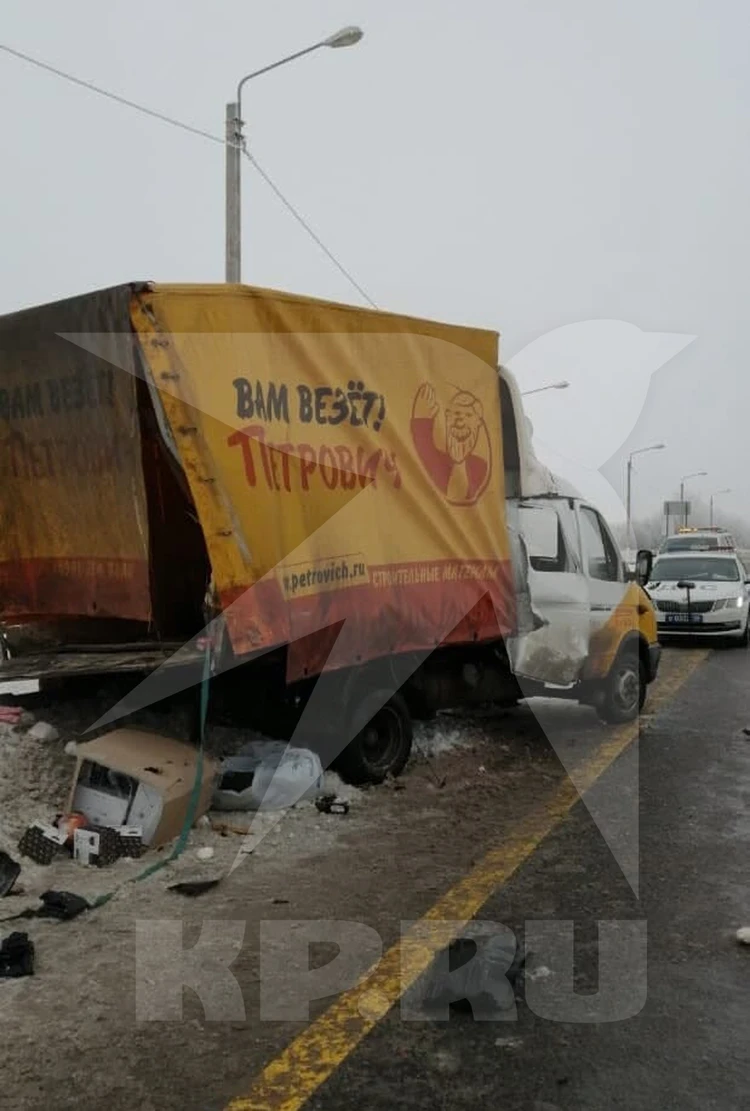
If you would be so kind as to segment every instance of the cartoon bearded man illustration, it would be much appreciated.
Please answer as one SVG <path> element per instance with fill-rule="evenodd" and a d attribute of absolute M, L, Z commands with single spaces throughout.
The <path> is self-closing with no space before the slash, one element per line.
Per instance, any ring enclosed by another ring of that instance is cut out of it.
<path fill-rule="evenodd" d="M 427 382 L 420 387 L 414 402 L 411 423 L 412 438 L 418 454 L 430 477 L 449 502 L 456 504 L 473 504 L 485 488 L 489 475 L 489 461 L 477 453 L 481 433 L 486 433 L 481 401 L 468 391 L 458 390 L 445 408 L 444 448 L 437 438 L 437 420 L 440 410 L 433 387 Z"/>

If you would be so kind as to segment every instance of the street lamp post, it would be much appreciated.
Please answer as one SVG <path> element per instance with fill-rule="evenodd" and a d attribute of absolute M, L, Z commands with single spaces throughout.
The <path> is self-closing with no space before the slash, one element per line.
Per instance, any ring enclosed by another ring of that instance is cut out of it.
<path fill-rule="evenodd" d="M 631 452 L 627 461 L 626 502 L 626 515 L 628 544 L 630 544 L 631 522 L 632 477 L 633 463 L 633 458 L 637 455 L 652 451 L 665 449 L 666 445 L 663 443 L 657 443 Z"/>
<path fill-rule="evenodd" d="M 563 380 L 555 383 L 551 383 L 543 386 L 526 391 L 522 391 L 521 396 L 525 396 L 549 390 L 563 390 L 568 388 L 570 384 L 568 381 Z"/>
<path fill-rule="evenodd" d="M 730 488 L 726 488 L 710 494 L 710 506 L 709 523 L 712 527 L 714 523 L 714 501 L 715 497 L 732 492 Z"/>
<path fill-rule="evenodd" d="M 709 473 L 705 471 L 699 471 L 683 476 L 680 481 L 680 502 L 684 504 L 684 492 L 685 482 L 690 479 L 696 477 L 705 477 Z M 689 519 L 689 513 L 685 507 L 683 510 L 683 525 L 687 527 Z"/>
<path fill-rule="evenodd" d="M 225 131 L 226 163 L 225 203 L 226 209 L 225 238 L 225 278 L 228 283 L 239 283 L 241 279 L 241 159 L 244 147 L 242 114 L 241 109 L 243 88 L 247 82 L 324 47 L 341 48 L 354 45 L 362 39 L 364 32 L 357 26 L 346 27 L 329 37 L 249 74 L 242 78 L 237 87 L 235 100 L 226 105 Z"/>

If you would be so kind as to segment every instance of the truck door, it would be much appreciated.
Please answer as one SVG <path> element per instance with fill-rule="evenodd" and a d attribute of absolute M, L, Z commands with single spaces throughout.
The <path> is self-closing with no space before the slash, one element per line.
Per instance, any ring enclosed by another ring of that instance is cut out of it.
<path fill-rule="evenodd" d="M 519 526 L 527 550 L 528 566 L 527 574 L 532 607 L 544 623 L 541 627 L 508 641 L 508 648 L 513 669 L 520 679 L 527 678 L 555 686 L 570 686 L 580 675 L 588 655 L 589 647 L 590 617 L 588 599 L 588 586 L 577 555 L 567 538 L 557 509 L 548 503 L 522 502 L 518 511 Z"/>
<path fill-rule="evenodd" d="M 590 600 L 590 657 L 586 670 L 586 677 L 602 677 L 608 673 L 624 636 L 627 632 L 638 629 L 638 616 L 637 612 L 638 592 L 635 585 L 627 582 L 623 560 L 607 525 L 599 513 L 593 508 L 584 504 L 577 507 L 582 552 Z"/>

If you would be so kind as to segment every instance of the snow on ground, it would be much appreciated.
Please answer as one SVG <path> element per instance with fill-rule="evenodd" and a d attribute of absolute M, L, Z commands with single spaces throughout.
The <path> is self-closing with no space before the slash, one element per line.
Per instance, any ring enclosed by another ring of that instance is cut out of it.
<path fill-rule="evenodd" d="M 64 809 L 75 764 L 74 758 L 66 753 L 64 739 L 42 740 L 33 734 L 33 718 L 24 717 L 19 727 L 0 724 L 0 848 L 14 855 L 20 836 L 31 823 L 37 820 L 49 821 Z"/>
<path fill-rule="evenodd" d="M 414 754 L 426 757 L 434 757 L 461 748 L 471 748 L 490 739 L 490 735 L 483 725 L 481 718 L 467 715 L 439 714 L 433 721 L 416 723 L 414 727 Z"/>
<path fill-rule="evenodd" d="M 168 857 L 173 845 L 148 851 L 140 860 L 121 859 L 107 869 L 87 868 L 61 855 L 49 866 L 41 866 L 18 854 L 18 843 L 23 833 L 35 821 L 50 822 L 65 809 L 75 766 L 75 742 L 94 717 L 91 706 L 83 702 L 43 706 L 44 717 L 53 720 L 60 731 L 54 740 L 42 740 L 34 734 L 35 716 L 27 711 L 17 726 L 0 723 L 0 849 L 22 864 L 22 873 L 16 886 L 24 892 L 13 908 L 14 912 L 36 904 L 39 893 L 49 889 L 73 891 L 89 899 L 116 890 L 120 899 L 132 890 L 132 883 L 146 868 Z M 242 849 L 256 857 L 293 859 L 328 852 L 346 829 L 351 817 L 320 814 L 311 800 L 284 811 L 238 812 L 213 811 L 192 830 L 185 853 L 154 877 L 158 888 L 180 879 L 225 874 L 241 859 Z M 217 756 L 236 752 L 246 741 L 266 739 L 253 731 L 212 724 L 206 746 Z M 354 816 L 362 820 L 368 800 L 365 792 L 344 783 L 334 771 L 324 772 L 321 792 L 349 801 Z M 155 716 L 144 725 L 169 734 L 171 721 Z M 211 862 L 199 860 L 196 854 L 200 848 L 212 848 Z"/>
<path fill-rule="evenodd" d="M 173 846 L 148 851 L 141 860 L 122 860 L 106 869 L 86 868 L 62 856 L 46 868 L 18 855 L 18 841 L 27 827 L 36 820 L 51 822 L 65 808 L 75 764 L 75 741 L 88 740 L 85 731 L 101 712 L 101 694 L 92 698 L 49 699 L 38 695 L 22 702 L 29 708 L 17 726 L 0 724 L 0 848 L 22 863 L 22 873 L 18 883 L 25 893 L 18 903 L 35 906 L 38 895 L 49 888 L 74 891 L 88 898 L 118 890 L 118 901 L 134 890 L 132 882 L 145 868 L 168 857 Z M 309 800 L 285 811 L 237 812 L 212 812 L 192 830 L 185 853 L 153 877 L 158 889 L 179 880 L 228 873 L 245 852 L 257 860 L 292 860 L 328 853 L 354 822 L 358 827 L 371 821 L 382 806 L 381 787 L 364 791 L 346 784 L 334 771 L 326 770 L 321 791 L 351 803 L 350 815 L 321 815 Z M 439 714 L 432 722 L 416 724 L 412 765 L 459 750 L 473 751 L 491 739 L 490 722 L 478 711 L 472 714 Z M 234 753 L 250 740 L 266 739 L 250 729 L 210 722 L 205 747 L 216 758 Z M 138 726 L 187 740 L 188 720 L 183 714 L 154 711 L 139 716 Z M 52 723 L 60 736 L 46 741 L 32 734 L 35 716 Z M 199 849 L 212 849 L 211 860 L 200 860 L 196 854 Z"/>

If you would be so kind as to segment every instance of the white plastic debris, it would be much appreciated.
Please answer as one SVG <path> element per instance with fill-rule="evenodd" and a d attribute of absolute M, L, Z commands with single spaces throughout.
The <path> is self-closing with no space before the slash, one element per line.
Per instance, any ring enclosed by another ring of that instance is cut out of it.
<path fill-rule="evenodd" d="M 36 741 L 47 743 L 51 743 L 59 739 L 59 733 L 57 729 L 49 723 L 42 721 L 37 721 L 28 731 L 27 736 Z"/>
<path fill-rule="evenodd" d="M 746 945 L 750 945 L 750 927 L 740 927 L 736 933 L 736 940 L 741 944 Z"/>
<path fill-rule="evenodd" d="M 14 681 L 4 681 L 0 682 L 0 696 L 5 695 L 11 695 L 20 696 L 39 692 L 40 686 L 38 680 L 18 680 Z"/>
<path fill-rule="evenodd" d="M 72 740 L 65 744 L 64 749 L 65 753 L 70 756 L 76 756 L 77 752 L 77 743 Z"/>
<path fill-rule="evenodd" d="M 241 754 L 223 761 L 219 781 L 213 797 L 213 808 L 220 810 L 284 809 L 302 800 L 317 797 L 322 791 L 323 770 L 319 757 L 310 750 L 290 747 L 283 742 L 251 742 L 243 748 Z"/>
<path fill-rule="evenodd" d="M 198 860 L 203 861 L 210 861 L 214 856 L 214 849 L 209 846 L 203 846 L 197 850 L 196 855 Z"/>
<path fill-rule="evenodd" d="M 495 1040 L 495 1047 L 512 1050 L 520 1048 L 523 1046 L 523 1039 L 516 1037 L 500 1037 Z"/>
<path fill-rule="evenodd" d="M 551 969 L 546 966 L 542 965 L 535 968 L 527 969 L 525 975 L 528 980 L 534 981 L 549 978 L 552 974 Z"/>

